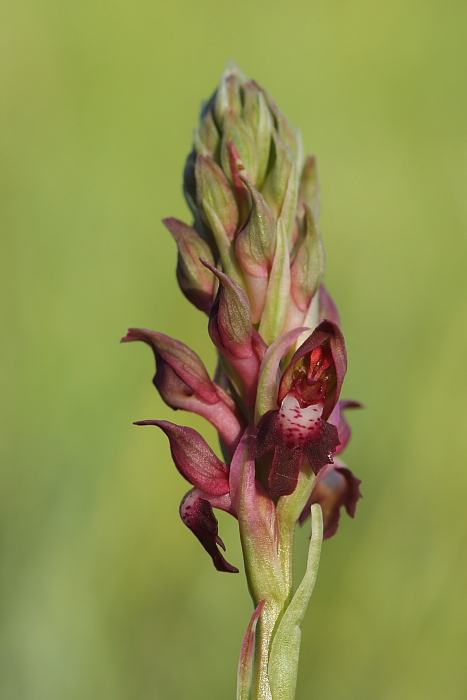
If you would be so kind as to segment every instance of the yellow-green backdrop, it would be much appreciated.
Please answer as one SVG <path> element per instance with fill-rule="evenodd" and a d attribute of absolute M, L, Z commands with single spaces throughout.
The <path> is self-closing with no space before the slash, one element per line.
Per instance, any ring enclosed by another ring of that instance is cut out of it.
<path fill-rule="evenodd" d="M 251 610 L 243 576 L 220 574 L 178 517 L 178 504 L 187 487 L 171 463 L 166 438 L 156 430 L 134 428 L 132 420 L 164 417 L 204 429 L 202 422 L 164 406 L 151 384 L 153 357 L 144 345 L 118 346 L 129 325 L 155 328 L 190 344 L 214 367 L 204 317 L 185 301 L 174 282 L 175 246 L 159 220 L 165 216 L 189 217 L 181 193 L 181 174 L 201 100 L 211 94 L 229 57 L 267 87 L 293 123 L 301 127 L 306 149 L 318 155 L 323 195 L 322 229 L 327 251 L 327 284 L 340 305 L 351 360 L 344 395 L 361 400 L 367 409 L 351 416 L 355 434 L 346 459 L 363 481 L 364 496 L 354 522 L 345 517 L 337 537 L 326 543 L 318 583 L 304 623 L 298 700 L 464 700 L 467 696 L 466 378 L 467 154 L 467 4 L 462 0 L 282 0 L 173 0 L 170 4 L 156 0 L 3 0 L 0 10 L 2 265 L 0 569 L 0 695 L 3 700 L 212 700 L 234 698 L 238 651 Z M 219 518 L 231 562 L 242 561 L 234 519 Z M 306 557 L 307 531 L 298 533 L 297 559 Z"/>

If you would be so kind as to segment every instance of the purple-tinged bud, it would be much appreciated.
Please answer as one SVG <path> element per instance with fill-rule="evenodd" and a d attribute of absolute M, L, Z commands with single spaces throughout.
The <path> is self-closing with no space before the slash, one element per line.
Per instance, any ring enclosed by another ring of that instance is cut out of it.
<path fill-rule="evenodd" d="M 236 240 L 236 254 L 245 277 L 252 309 L 252 319 L 255 324 L 260 322 L 265 302 L 269 275 L 274 259 L 276 244 L 276 225 L 275 218 L 269 206 L 259 191 L 251 184 L 247 178 L 241 178 L 251 195 L 251 212 L 245 224 L 240 231 Z"/>
<path fill-rule="evenodd" d="M 311 506 L 315 503 L 319 503 L 323 511 L 324 529 L 324 539 L 330 538 L 337 532 L 340 516 L 340 511 L 343 506 L 350 517 L 354 518 L 358 501 L 362 496 L 359 487 L 361 483 L 343 463 L 337 461 L 336 464 L 327 466 L 319 475 L 308 502 L 299 518 L 300 525 L 309 517 Z"/>
<path fill-rule="evenodd" d="M 157 369 L 154 384 L 158 387 L 158 376 L 167 364 L 184 383 L 191 394 L 197 393 L 201 399 L 207 403 L 214 404 L 220 400 L 214 384 L 210 378 L 204 364 L 197 354 L 186 345 L 164 334 L 146 329 L 130 328 L 127 335 L 120 342 L 144 341 L 153 349 L 156 357 Z"/>
<path fill-rule="evenodd" d="M 233 453 L 244 429 L 243 422 L 233 405 L 233 401 L 222 388 L 218 386 L 211 380 L 203 363 L 197 354 L 184 344 L 163 334 L 143 329 L 132 328 L 121 342 L 143 341 L 152 348 L 156 361 L 156 372 L 153 382 L 165 403 L 175 410 L 180 409 L 199 414 L 211 422 L 218 431 L 229 452 Z"/>
<path fill-rule="evenodd" d="M 348 409 L 361 408 L 363 407 L 361 403 L 353 400 L 342 400 L 337 403 L 328 420 L 331 423 L 337 427 L 340 444 L 334 452 L 334 456 L 340 455 L 345 449 L 351 437 L 351 428 L 344 415 L 344 411 Z"/>
<path fill-rule="evenodd" d="M 176 273 L 180 288 L 189 301 L 199 309 L 209 314 L 215 294 L 215 282 L 213 277 L 200 262 L 200 257 L 214 265 L 214 259 L 210 247 L 201 237 L 196 230 L 181 221 L 174 218 L 167 218 L 162 221 L 173 236 L 178 246 L 178 259 Z"/>
<path fill-rule="evenodd" d="M 321 284 L 319 292 L 319 321 L 330 320 L 338 326 L 340 326 L 340 315 L 336 304 L 324 284 Z"/>
<path fill-rule="evenodd" d="M 201 261 L 218 279 L 220 284 L 216 300 L 211 313 L 209 325 L 209 332 L 214 343 L 221 353 L 225 353 L 228 358 L 233 357 L 241 360 L 250 358 L 253 352 L 252 345 L 252 335 L 253 329 L 250 306 L 248 298 L 242 287 L 230 277 L 205 261 Z"/>
<path fill-rule="evenodd" d="M 315 156 L 307 156 L 301 175 L 298 199 L 298 204 L 304 204 L 308 205 L 312 212 L 316 222 L 318 222 L 321 214 L 320 188 L 319 184 L 316 160 Z"/>
<path fill-rule="evenodd" d="M 238 569 L 227 562 L 217 547 L 221 547 L 225 552 L 225 546 L 218 534 L 218 522 L 213 512 L 212 499 L 206 494 L 195 489 L 186 494 L 180 506 L 180 515 L 183 522 L 195 535 L 212 558 L 215 568 L 219 571 L 234 573 L 238 573 Z"/>
<path fill-rule="evenodd" d="M 177 425 L 167 421 L 159 420 L 136 421 L 134 425 L 154 425 L 162 429 L 169 439 L 172 457 L 176 467 L 185 479 L 195 487 L 212 495 L 221 496 L 229 493 L 229 470 L 227 465 L 219 459 L 201 435 L 194 429 Z"/>
<path fill-rule="evenodd" d="M 212 223 L 209 214 L 211 210 L 215 212 L 221 223 L 229 239 L 232 240 L 236 231 L 238 222 L 238 209 L 232 189 L 224 173 L 220 167 L 211 157 L 199 155 L 196 160 L 195 172 L 198 202 L 205 215 L 206 222 L 212 229 Z"/>
<path fill-rule="evenodd" d="M 255 399 L 259 366 L 265 350 L 264 343 L 252 325 L 250 305 L 246 294 L 242 287 L 230 277 L 203 261 L 206 265 L 219 279 L 219 290 L 211 311 L 209 325 L 209 333 L 213 342 L 221 354 L 235 370 L 233 374 L 226 367 L 230 379 L 243 399 L 247 408 L 253 407 Z M 241 386 L 235 381 L 237 372 L 241 382 Z"/>

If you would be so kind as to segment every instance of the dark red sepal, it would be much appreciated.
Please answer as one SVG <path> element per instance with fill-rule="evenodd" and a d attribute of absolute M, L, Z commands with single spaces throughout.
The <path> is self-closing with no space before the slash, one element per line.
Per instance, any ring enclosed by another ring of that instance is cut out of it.
<path fill-rule="evenodd" d="M 155 355 L 156 361 L 156 374 L 153 381 L 161 393 L 162 398 L 171 406 L 177 402 L 177 393 L 182 393 L 188 396 L 196 393 L 204 403 L 214 404 L 220 401 L 216 388 L 199 356 L 185 344 L 159 332 L 138 328 L 130 328 L 127 335 L 120 342 L 143 341 L 151 347 Z M 167 375 L 171 377 L 174 373 L 179 381 L 177 391 L 172 398 Z M 181 391 L 182 382 L 186 390 Z"/>
<path fill-rule="evenodd" d="M 207 499 L 200 496 L 198 490 L 194 489 L 186 494 L 180 505 L 180 515 L 183 522 L 195 535 L 212 558 L 215 568 L 219 571 L 234 573 L 238 573 L 238 569 L 227 562 L 217 547 L 221 547 L 225 552 L 225 546 L 218 534 L 218 522 L 214 514 L 212 505 Z"/>
<path fill-rule="evenodd" d="M 221 496 L 229 493 L 229 470 L 226 464 L 219 459 L 201 435 L 195 430 L 191 428 L 177 425 L 168 421 L 160 420 L 137 421 L 134 425 L 154 425 L 160 428 L 168 437 L 173 460 L 177 468 L 184 478 L 196 487 L 212 495 Z"/>

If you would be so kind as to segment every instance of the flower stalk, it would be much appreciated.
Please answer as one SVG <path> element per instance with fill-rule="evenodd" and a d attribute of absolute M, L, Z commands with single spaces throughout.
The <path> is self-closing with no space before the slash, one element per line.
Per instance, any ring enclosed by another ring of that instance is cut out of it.
<path fill-rule="evenodd" d="M 262 87 L 246 78 L 237 66 L 229 64 L 218 89 L 204 107 L 184 173 L 184 193 L 193 217 L 192 226 L 173 218 L 163 219 L 178 248 L 177 277 L 182 292 L 207 318 L 207 331 L 218 352 L 218 367 L 212 380 L 200 357 L 182 342 L 155 331 L 131 328 L 122 342 L 143 341 L 153 350 L 156 363 L 155 386 L 168 407 L 197 413 L 214 425 L 219 435 L 222 460 L 197 431 L 165 420 L 138 421 L 136 425 L 153 425 L 166 433 L 175 467 L 192 486 L 180 504 L 181 519 L 201 543 L 218 571 L 236 573 L 239 569 L 227 561 L 214 510 L 224 510 L 238 520 L 246 578 L 255 608 L 241 650 L 238 672 L 237 700 L 294 700 L 301 634 L 300 627 L 316 580 L 322 541 L 336 533 L 342 507 L 353 517 L 360 496 L 359 481 L 339 458 L 350 438 L 350 428 L 343 412 L 360 404 L 339 399 L 348 363 L 337 307 L 323 284 L 325 255 L 319 227 L 320 201 L 315 157 L 304 158 L 300 136 Z M 292 578 L 295 529 L 311 515 L 310 547 L 305 575 L 295 590 Z"/>

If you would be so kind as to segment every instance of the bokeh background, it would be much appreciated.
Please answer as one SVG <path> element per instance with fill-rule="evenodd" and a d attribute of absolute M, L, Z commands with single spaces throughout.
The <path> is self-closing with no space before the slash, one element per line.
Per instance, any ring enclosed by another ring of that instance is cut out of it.
<path fill-rule="evenodd" d="M 158 417 L 198 427 L 214 441 L 214 433 L 188 414 L 174 415 L 152 388 L 153 358 L 145 345 L 118 345 L 128 326 L 152 327 L 187 342 L 214 367 L 204 316 L 185 301 L 175 283 L 175 245 L 159 221 L 163 216 L 189 217 L 181 193 L 181 175 L 201 101 L 211 94 L 229 57 L 268 88 L 291 121 L 301 127 L 306 149 L 319 157 L 323 201 L 322 229 L 327 250 L 327 284 L 340 305 L 351 360 L 344 396 L 361 400 L 367 409 L 351 416 L 355 434 L 346 459 L 363 481 L 364 499 L 354 522 L 345 517 L 337 537 L 325 544 L 318 583 L 304 623 L 298 699 L 335 700 L 464 700 L 467 696 L 466 360 L 467 176 L 467 4 L 462 0 L 292 0 L 286 1 L 142 0 L 19 0 L 2 2 L 0 14 L 2 249 L 1 433 L 0 694 L 3 700 L 161 700 L 234 698 L 238 652 L 251 610 L 243 576 L 220 574 L 178 517 L 178 504 L 187 487 L 170 462 L 167 440 L 158 430 L 134 428 L 133 420 Z M 219 517 L 231 562 L 241 563 L 235 520 Z M 297 536 L 297 560 L 305 560 L 308 534 L 304 529 Z"/>

